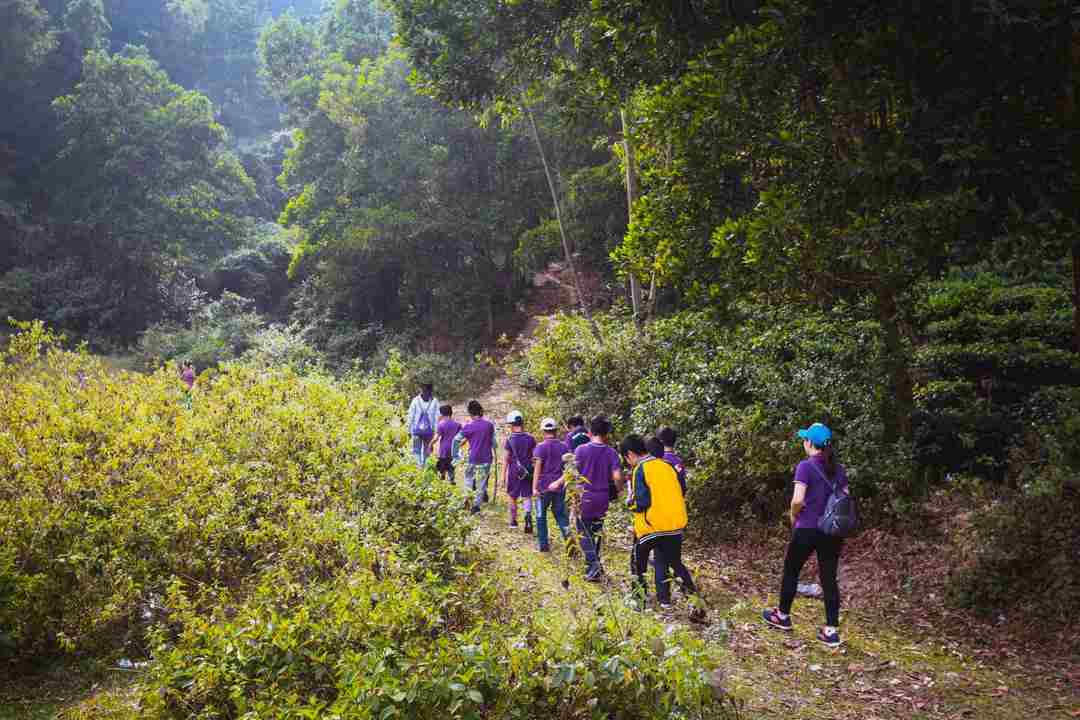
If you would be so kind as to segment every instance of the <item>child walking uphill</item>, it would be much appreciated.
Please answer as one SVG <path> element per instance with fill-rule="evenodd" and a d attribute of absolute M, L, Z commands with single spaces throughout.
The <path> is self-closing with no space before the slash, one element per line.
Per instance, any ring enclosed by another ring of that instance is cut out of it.
<path fill-rule="evenodd" d="M 663 453 L 660 457 L 673 466 L 677 473 L 684 497 L 686 493 L 686 471 L 683 460 L 675 451 L 675 445 L 677 437 L 675 430 L 666 426 L 659 429 L 656 436 L 663 447 Z"/>
<path fill-rule="evenodd" d="M 533 451 L 533 505 L 536 518 L 536 532 L 540 552 L 550 552 L 547 518 L 549 510 L 553 515 L 564 540 L 569 536 L 569 524 L 565 501 L 565 489 L 563 475 L 565 463 L 563 456 L 569 452 L 568 446 L 557 438 L 557 421 L 552 418 L 545 418 L 541 424 L 543 439 Z"/>
<path fill-rule="evenodd" d="M 476 513 L 480 511 L 481 503 L 486 501 L 488 483 L 494 455 L 493 451 L 495 436 L 495 425 L 483 416 L 484 410 L 481 404 L 475 400 L 471 400 L 467 407 L 471 420 L 458 432 L 458 437 L 467 442 L 469 447 L 468 460 L 465 471 L 465 483 L 467 488 L 475 492 L 475 497 L 471 512 Z"/>
<path fill-rule="evenodd" d="M 447 404 L 440 407 L 440 419 L 437 426 L 436 436 L 432 444 L 432 451 L 437 453 L 437 464 L 436 468 L 441 478 L 454 482 L 454 440 L 462 428 L 462 425 L 453 419 L 453 409 L 451 405 Z"/>
<path fill-rule="evenodd" d="M 619 451 L 632 467 L 631 495 L 628 501 L 634 516 L 635 541 L 631 555 L 631 571 L 635 578 L 642 602 L 649 596 L 645 576 L 651 552 L 656 554 L 657 599 L 661 609 L 670 609 L 672 605 L 671 584 L 668 574 L 670 568 L 686 595 L 697 595 L 697 589 L 690 574 L 681 559 L 682 536 L 687 523 L 687 514 L 683 493 L 675 468 L 669 463 L 649 452 L 645 441 L 640 436 L 632 434 L 624 438 Z M 698 622 L 705 621 L 704 608 L 694 607 L 690 619 Z"/>
<path fill-rule="evenodd" d="M 532 462 L 533 452 L 537 445 L 535 438 L 524 430 L 524 419 L 519 411 L 511 411 L 506 419 L 512 431 L 503 445 L 506 452 L 504 460 L 504 476 L 510 504 L 510 527 L 518 527 L 518 506 L 520 501 L 524 508 L 524 533 L 532 534 L 531 500 L 533 492 L 533 466 Z"/>
<path fill-rule="evenodd" d="M 584 426 L 584 420 L 579 416 L 570 416 L 565 421 L 567 432 L 564 441 L 568 448 L 568 452 L 573 452 L 579 447 L 589 441 L 588 433 Z"/>
<path fill-rule="evenodd" d="M 764 621 L 774 627 L 787 631 L 792 630 L 790 612 L 796 593 L 800 572 L 811 554 L 817 554 L 820 582 L 823 590 L 826 619 L 826 624 L 818 630 L 817 639 L 830 647 L 837 647 L 842 643 L 838 632 L 840 599 L 837 576 L 842 539 L 825 533 L 818 529 L 818 520 L 824 514 L 832 486 L 847 494 L 848 482 L 844 467 L 836 462 L 832 444 L 832 431 L 822 423 L 815 423 L 808 428 L 797 431 L 808 458 L 797 466 L 794 479 L 795 486 L 790 508 L 790 517 L 793 527 L 792 537 L 785 557 L 779 606 L 761 611 Z"/>
<path fill-rule="evenodd" d="M 610 422 L 603 416 L 596 416 L 590 422 L 590 441 L 574 450 L 575 464 L 585 480 L 576 525 L 586 564 L 586 580 L 597 582 L 602 579 L 601 549 L 603 525 L 611 500 L 618 491 L 618 485 L 621 481 L 621 464 L 618 453 L 606 443 L 611 430 Z"/>

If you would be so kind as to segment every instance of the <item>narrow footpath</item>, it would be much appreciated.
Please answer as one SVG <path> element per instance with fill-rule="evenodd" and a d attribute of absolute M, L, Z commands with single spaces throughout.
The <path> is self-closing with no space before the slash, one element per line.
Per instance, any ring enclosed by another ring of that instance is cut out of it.
<path fill-rule="evenodd" d="M 783 555 L 783 539 L 778 533 L 761 531 L 760 537 L 744 537 L 735 545 L 704 546 L 694 538 L 692 522 L 687 534 L 687 564 L 701 588 L 710 610 L 707 625 L 689 623 L 687 603 L 676 593 L 676 609 L 663 614 L 651 604 L 643 621 L 662 623 L 671 631 L 684 628 L 706 642 L 721 666 L 726 690 L 744 702 L 747 718 L 855 718 L 866 720 L 901 718 L 951 719 L 964 718 L 1080 718 L 1080 671 L 1074 662 L 1051 659 L 1033 667 L 1031 657 L 988 655 L 973 644 L 961 642 L 911 619 L 917 612 L 894 617 L 862 602 L 843 610 L 843 647 L 830 650 L 813 639 L 822 614 L 821 600 L 800 597 L 792 611 L 797 630 L 789 634 L 766 627 L 757 615 L 776 591 Z M 568 557 L 556 530 L 550 555 L 537 552 L 534 537 L 509 526 L 506 496 L 496 496 L 483 508 L 478 532 L 484 545 L 493 549 L 500 568 L 517 584 L 517 594 L 507 599 L 525 612 L 539 614 L 552 632 L 567 632 L 602 605 L 625 617 L 634 612 L 626 603 L 630 587 L 629 559 L 630 545 L 629 514 L 617 503 L 612 505 L 604 554 L 607 580 L 597 586 L 584 581 L 579 556 Z M 499 447 L 506 436 L 502 421 L 510 410 L 537 406 L 538 398 L 531 397 L 505 374 L 479 399 L 499 428 Z M 802 579 L 816 583 L 816 569 L 811 562 Z"/>

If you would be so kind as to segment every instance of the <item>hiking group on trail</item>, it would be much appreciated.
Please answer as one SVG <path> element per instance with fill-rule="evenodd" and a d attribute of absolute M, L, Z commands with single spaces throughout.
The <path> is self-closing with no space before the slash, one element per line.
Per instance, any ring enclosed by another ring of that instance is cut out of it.
<path fill-rule="evenodd" d="M 496 465 L 496 428 L 477 399 L 467 403 L 468 420 L 464 425 L 453 419 L 453 407 L 435 400 L 432 385 L 424 383 L 408 408 L 407 424 L 412 440 L 412 454 L 421 469 L 434 454 L 436 473 L 445 480 L 456 483 L 455 467 L 466 444 L 464 480 L 474 514 L 488 501 L 492 466 L 496 466 L 495 490 L 499 487 L 499 467 L 509 503 L 509 526 L 536 536 L 539 553 L 551 552 L 548 518 L 553 517 L 568 552 L 582 552 L 585 579 L 596 583 L 605 577 L 602 555 L 605 521 L 612 502 L 625 484 L 625 503 L 633 517 L 633 543 L 629 559 L 636 607 L 643 610 L 648 596 L 647 571 L 652 565 L 658 606 L 665 611 L 672 607 L 672 583 L 677 583 L 691 602 L 690 620 L 704 622 L 707 616 L 698 588 L 682 559 L 682 538 L 688 523 L 686 504 L 687 471 L 675 448 L 677 434 L 671 427 L 660 428 L 653 437 L 627 434 L 616 449 L 610 442 L 611 422 L 600 414 L 586 424 L 580 415 L 566 418 L 564 438 L 559 439 L 559 422 L 549 417 L 540 421 L 541 441 L 525 430 L 525 416 L 515 409 L 507 415 L 501 462 Z M 808 458 L 797 465 L 789 515 L 793 530 L 784 561 L 778 606 L 764 609 L 760 616 L 770 627 L 792 631 L 791 612 L 800 572 L 811 555 L 817 555 L 827 623 L 817 631 L 818 640 L 831 647 L 840 646 L 839 623 L 840 598 L 837 573 L 843 540 L 857 530 L 858 522 L 844 467 L 836 461 L 831 430 L 819 422 L 797 432 Z M 623 463 L 630 469 L 624 484 Z M 575 490 L 568 499 L 568 481 Z"/>

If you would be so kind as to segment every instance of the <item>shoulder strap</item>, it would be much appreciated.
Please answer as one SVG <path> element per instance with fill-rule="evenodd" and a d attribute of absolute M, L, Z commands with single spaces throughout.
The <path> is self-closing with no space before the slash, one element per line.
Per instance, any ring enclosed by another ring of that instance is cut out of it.
<path fill-rule="evenodd" d="M 836 489 L 836 484 L 830 481 L 828 477 L 818 465 L 815 461 L 809 460 L 809 462 L 818 475 L 825 483 L 830 495 L 835 493 Z"/>
<path fill-rule="evenodd" d="M 507 443 L 511 450 L 512 455 L 519 468 L 526 472 L 528 472 L 526 465 L 522 462 L 518 456 L 516 448 L 513 442 L 511 442 L 514 436 L 513 434 L 508 438 Z"/>

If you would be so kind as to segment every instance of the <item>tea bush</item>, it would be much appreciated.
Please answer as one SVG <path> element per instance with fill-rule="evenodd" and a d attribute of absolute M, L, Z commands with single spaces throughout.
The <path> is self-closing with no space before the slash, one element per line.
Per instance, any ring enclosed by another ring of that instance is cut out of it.
<path fill-rule="evenodd" d="M 0 533 L 5 551 L 0 558 L 0 621 L 8 647 L 23 655 L 64 648 L 91 651 L 117 650 L 126 641 L 137 643 L 144 617 L 169 578 L 180 575 L 198 583 L 238 585 L 279 552 L 296 552 L 319 537 L 308 530 L 325 519 L 319 513 L 349 513 L 367 502 L 379 484 L 409 473 L 399 448 L 405 439 L 394 409 L 370 389 L 357 385 L 339 387 L 323 376 L 301 377 L 287 369 L 269 373 L 234 365 L 199 380 L 193 401 L 187 402 L 174 366 L 146 375 L 110 371 L 94 356 L 62 351 L 41 328 L 14 341 L 0 370 Z"/>

